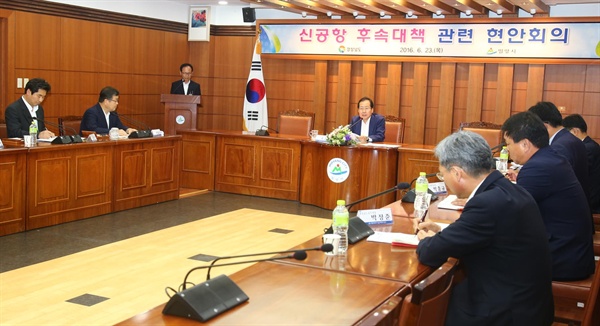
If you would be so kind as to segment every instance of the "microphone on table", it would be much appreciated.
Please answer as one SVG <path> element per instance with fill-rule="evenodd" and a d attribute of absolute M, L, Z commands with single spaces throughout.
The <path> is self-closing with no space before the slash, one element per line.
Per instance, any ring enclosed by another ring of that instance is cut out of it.
<path fill-rule="evenodd" d="M 213 266 L 220 266 L 214 264 L 221 259 L 228 259 L 249 257 L 256 256 L 271 255 L 276 254 L 293 253 L 294 255 L 299 252 L 303 251 L 305 256 L 303 259 L 299 259 L 295 257 L 292 257 L 298 260 L 303 260 L 306 258 L 306 251 L 317 251 L 330 252 L 334 249 L 332 244 L 324 244 L 321 246 L 312 248 L 292 250 L 272 252 L 259 253 L 249 254 L 230 256 L 219 257 L 213 260 L 209 266 L 207 273 L 206 280 L 210 280 L 210 271 Z M 184 284 L 184 290 L 185 288 L 185 282 Z"/>
<path fill-rule="evenodd" d="M 56 136 L 56 138 L 50 143 L 55 144 L 63 144 L 78 143 L 82 143 L 83 141 L 81 137 L 78 132 L 74 129 L 70 127 L 67 128 L 70 128 L 74 133 L 74 135 L 70 135 Z M 62 125 L 62 126 L 56 123 L 35 117 L 32 119 L 37 120 L 42 122 L 45 124 L 55 127 L 60 131 L 63 130 L 63 133 L 66 126 Z"/>
<path fill-rule="evenodd" d="M 351 203 L 345 205 L 348 210 L 354 205 L 371 199 L 388 193 L 391 192 L 403 189 L 408 189 L 410 188 L 410 184 L 403 182 L 402 182 L 391 188 L 376 194 L 367 197 Z"/>
<path fill-rule="evenodd" d="M 293 254 L 262 259 L 250 260 L 224 264 L 197 267 L 190 270 L 185 276 L 183 285 L 183 290 L 172 295 L 162 311 L 163 314 L 172 315 L 188 318 L 204 322 L 224 312 L 249 300 L 249 298 L 238 285 L 233 282 L 229 277 L 223 274 L 194 286 L 190 289 L 186 289 L 187 279 L 191 272 L 195 270 L 216 267 L 235 265 L 248 263 L 289 259 L 303 260 L 307 258 L 307 254 L 305 250 L 294 250 Z M 241 255 L 241 257 L 250 255 Z"/>
<path fill-rule="evenodd" d="M 152 137 L 152 133 L 151 130 L 148 125 L 147 125 L 141 121 L 124 115 L 119 114 L 115 112 L 111 112 L 111 114 L 113 114 L 120 118 L 121 118 L 137 126 L 142 126 L 141 130 L 138 130 L 133 132 L 129 134 L 128 138 L 147 138 Z"/>
<path fill-rule="evenodd" d="M 415 189 L 413 188 L 407 192 L 402 198 L 402 202 L 405 202 L 414 203 L 415 198 L 416 196 Z M 431 194 L 431 200 L 433 201 L 437 199 L 438 198 L 436 194 L 434 193 L 429 189 L 428 188 L 428 193 Z M 424 176 L 427 178 L 433 177 L 437 175 L 437 173 L 431 173 Z M 414 178 L 410 183 L 411 187 L 418 178 Z"/>
<path fill-rule="evenodd" d="M 274 131 L 274 132 L 278 134 L 279 133 L 278 130 L 271 128 L 270 128 L 267 126 L 264 125 L 259 128 L 261 129 L 256 130 L 255 135 L 260 136 L 268 136 L 270 135 L 268 131 L 266 129 Z M 263 128 L 267 128 L 265 129 Z"/>

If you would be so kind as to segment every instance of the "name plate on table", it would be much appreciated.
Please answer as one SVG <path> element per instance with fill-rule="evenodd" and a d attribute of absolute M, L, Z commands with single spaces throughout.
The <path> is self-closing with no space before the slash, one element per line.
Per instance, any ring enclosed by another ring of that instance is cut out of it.
<path fill-rule="evenodd" d="M 364 210 L 359 210 L 356 215 L 367 224 L 370 225 L 389 224 L 393 224 L 393 218 L 391 208 L 380 208 L 382 209 Z"/>

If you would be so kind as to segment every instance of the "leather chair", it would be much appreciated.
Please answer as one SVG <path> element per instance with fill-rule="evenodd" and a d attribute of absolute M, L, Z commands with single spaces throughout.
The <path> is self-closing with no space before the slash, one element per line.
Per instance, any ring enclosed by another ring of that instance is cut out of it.
<path fill-rule="evenodd" d="M 596 232 L 600 232 L 600 214 L 593 214 L 593 218 L 594 228 Z"/>
<path fill-rule="evenodd" d="M 293 135 L 304 136 L 308 137 L 310 132 L 314 127 L 315 113 L 298 110 L 288 110 L 290 111 L 280 112 L 278 119 L 278 126 L 277 130 L 280 134 Z"/>
<path fill-rule="evenodd" d="M 405 119 L 390 115 L 386 115 L 385 118 L 385 142 L 402 143 L 404 142 Z"/>
<path fill-rule="evenodd" d="M 8 138 L 7 129 L 7 127 L 4 120 L 0 120 L 0 138 Z"/>
<path fill-rule="evenodd" d="M 59 132 L 60 136 L 69 135 L 78 135 L 80 131 L 80 128 L 82 117 L 78 116 L 68 116 L 64 117 L 59 117 L 58 120 L 59 128 Z"/>
<path fill-rule="evenodd" d="M 487 122 L 462 122 L 460 125 L 459 130 L 471 131 L 480 134 L 488 143 L 489 147 L 494 147 L 502 143 L 503 139 L 501 131 L 501 125 L 491 123 Z M 501 148 L 497 150 L 498 154 Z"/>
<path fill-rule="evenodd" d="M 598 262 L 596 264 L 596 272 L 587 279 L 579 281 L 573 281 L 569 282 L 561 281 L 553 281 L 552 288 L 554 298 L 555 310 L 555 314 L 554 318 L 555 322 L 571 324 L 580 324 L 584 326 L 600 325 L 600 301 L 598 298 L 600 286 L 600 266 Z"/>
<path fill-rule="evenodd" d="M 453 258 L 449 258 L 443 265 L 420 282 L 413 286 L 412 293 L 405 298 L 400 312 L 399 325 L 418 325 L 429 326 L 444 325 L 453 282 L 454 278 L 454 274 L 458 264 L 457 260 Z"/>

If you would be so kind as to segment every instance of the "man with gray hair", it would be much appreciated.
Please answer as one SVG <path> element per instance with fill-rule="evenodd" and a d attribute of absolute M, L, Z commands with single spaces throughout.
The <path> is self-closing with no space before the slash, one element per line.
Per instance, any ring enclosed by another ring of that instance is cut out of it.
<path fill-rule="evenodd" d="M 552 325 L 554 309 L 551 285 L 551 260 L 544 225 L 537 204 L 531 195 L 522 188 L 513 184 L 498 171 L 493 170 L 493 157 L 489 146 L 483 137 L 472 132 L 460 131 L 445 138 L 435 147 L 435 155 L 439 160 L 440 175 L 450 192 L 461 198 L 469 198 L 459 218 L 442 231 L 436 223 L 428 221 L 419 224 L 418 236 L 420 240 L 417 251 L 420 262 L 431 267 L 438 267 L 450 257 L 459 259 L 467 277 L 453 288 L 447 314 L 446 325 Z"/>

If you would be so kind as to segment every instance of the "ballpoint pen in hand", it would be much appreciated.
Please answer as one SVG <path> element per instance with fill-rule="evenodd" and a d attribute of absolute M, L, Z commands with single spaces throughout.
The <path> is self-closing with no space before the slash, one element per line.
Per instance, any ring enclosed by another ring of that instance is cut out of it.
<path fill-rule="evenodd" d="M 417 235 L 419 231 L 418 225 L 423 222 L 424 222 L 426 216 L 428 212 L 428 208 L 424 213 L 422 217 L 421 218 L 421 219 L 417 224 L 415 235 Z"/>

